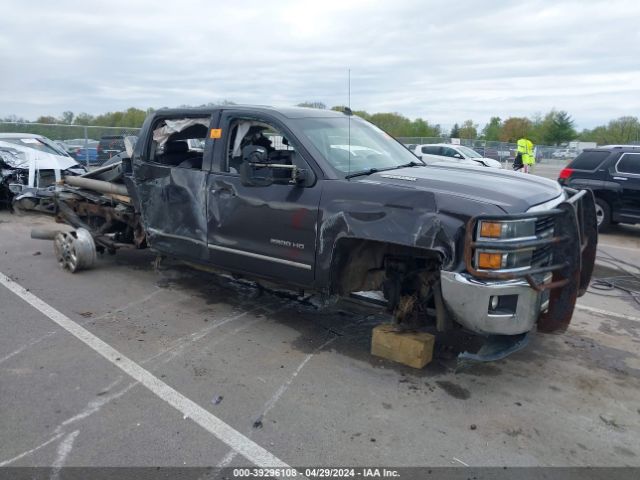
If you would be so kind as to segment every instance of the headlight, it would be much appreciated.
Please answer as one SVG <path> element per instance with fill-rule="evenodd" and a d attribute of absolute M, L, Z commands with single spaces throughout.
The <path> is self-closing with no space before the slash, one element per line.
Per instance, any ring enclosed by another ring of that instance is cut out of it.
<path fill-rule="evenodd" d="M 476 253 L 476 262 L 477 268 L 485 270 L 500 270 L 505 269 L 510 270 L 515 269 L 528 268 L 531 263 L 533 249 L 528 249 L 526 250 L 509 252 L 489 251 L 478 250 Z"/>
<path fill-rule="evenodd" d="M 483 220 L 478 223 L 477 232 L 477 239 L 491 240 L 495 242 L 502 242 L 506 243 L 531 239 L 536 239 L 536 218 L 504 221 Z M 526 248 L 519 250 L 507 250 L 501 251 L 498 247 L 494 249 L 477 249 L 475 256 L 475 262 L 476 268 L 486 270 L 502 270 L 525 269 L 531 266 L 533 248 Z"/>
<path fill-rule="evenodd" d="M 535 224 L 536 218 L 512 221 L 488 221 L 484 220 L 479 222 L 478 228 L 477 237 L 488 239 L 515 240 L 521 240 L 526 238 L 535 237 Z"/>

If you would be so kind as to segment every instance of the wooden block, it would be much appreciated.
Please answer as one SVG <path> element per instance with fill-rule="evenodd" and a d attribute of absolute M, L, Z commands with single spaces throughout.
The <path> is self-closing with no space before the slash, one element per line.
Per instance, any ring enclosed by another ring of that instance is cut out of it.
<path fill-rule="evenodd" d="M 435 336 L 428 333 L 420 332 L 395 332 L 392 324 L 382 324 L 374 327 L 372 337 L 371 354 L 418 369 L 422 368 L 432 360 L 435 341 Z"/>

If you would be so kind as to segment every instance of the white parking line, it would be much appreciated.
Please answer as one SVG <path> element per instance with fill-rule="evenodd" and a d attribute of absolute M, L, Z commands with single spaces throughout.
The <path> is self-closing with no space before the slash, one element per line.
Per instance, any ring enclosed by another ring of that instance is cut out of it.
<path fill-rule="evenodd" d="M 637 252 L 640 250 L 640 248 L 636 247 L 631 247 L 616 245 L 604 243 L 598 243 L 598 247 L 612 248 L 615 249 L 632 251 Z"/>
<path fill-rule="evenodd" d="M 593 307 L 586 306 L 578 304 L 576 304 L 575 309 L 612 317 L 640 322 L 640 317 L 637 317 L 625 314 L 618 313 Z"/>
<path fill-rule="evenodd" d="M 114 365 L 142 384 L 157 396 L 182 413 L 185 418 L 189 418 L 234 450 L 259 467 L 273 467 L 290 468 L 287 464 L 194 402 L 163 382 L 148 371 L 54 308 L 46 303 L 0 272 L 0 283 L 23 300 L 80 340 Z"/>
<path fill-rule="evenodd" d="M 331 338 L 318 347 L 311 353 L 307 355 L 290 376 L 277 390 L 273 396 L 268 400 L 258 418 L 262 418 L 266 416 L 269 411 L 273 408 L 290 386 L 293 381 L 306 365 L 316 354 L 324 349 L 328 345 L 338 338 L 337 336 Z M 218 468 L 228 467 L 235 457 L 237 453 L 231 450 L 217 465 Z"/>
<path fill-rule="evenodd" d="M 57 451 L 57 455 L 55 461 L 53 462 L 51 475 L 50 476 L 50 480 L 58 480 L 60 477 L 60 472 L 65 463 L 67 458 L 71 452 L 76 438 L 80 432 L 76 430 L 68 435 L 59 445 Z"/>
<path fill-rule="evenodd" d="M 50 332 L 38 338 L 31 341 L 12 352 L 1 358 L 0 359 L 0 364 L 13 357 L 19 354 L 25 350 L 35 345 L 49 337 L 55 334 L 55 330 L 54 332 Z"/>
<path fill-rule="evenodd" d="M 57 434 L 48 440 L 41 444 L 10 459 L 0 462 L 0 467 L 4 467 L 33 453 L 39 450 L 52 443 L 66 434 L 62 432 Z"/>

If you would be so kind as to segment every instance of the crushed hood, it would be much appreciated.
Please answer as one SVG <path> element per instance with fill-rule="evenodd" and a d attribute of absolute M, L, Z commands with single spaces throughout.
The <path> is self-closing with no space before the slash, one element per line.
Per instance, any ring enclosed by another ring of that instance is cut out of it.
<path fill-rule="evenodd" d="M 531 207 L 556 198 L 562 194 L 562 187 L 555 181 L 536 176 L 496 168 L 461 166 L 463 165 L 426 165 L 428 166 L 410 167 L 380 172 L 364 177 L 357 177 L 358 182 L 391 184 L 411 189 L 427 190 L 439 195 L 452 195 L 498 206 L 507 213 L 519 213 L 527 211 Z"/>
<path fill-rule="evenodd" d="M 32 161 L 36 170 L 54 169 L 63 171 L 78 164 L 74 158 L 44 152 L 31 148 L 7 142 L 0 141 L 0 158 L 8 167 L 19 169 L 29 169 Z"/>

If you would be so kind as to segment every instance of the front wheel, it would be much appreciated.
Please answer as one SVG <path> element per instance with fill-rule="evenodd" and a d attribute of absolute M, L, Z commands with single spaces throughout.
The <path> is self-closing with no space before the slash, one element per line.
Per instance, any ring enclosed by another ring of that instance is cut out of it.
<path fill-rule="evenodd" d="M 597 222 L 598 230 L 600 231 L 604 231 L 610 227 L 611 223 L 611 209 L 609 205 L 605 200 L 596 197 L 595 202 L 595 206 Z"/>

